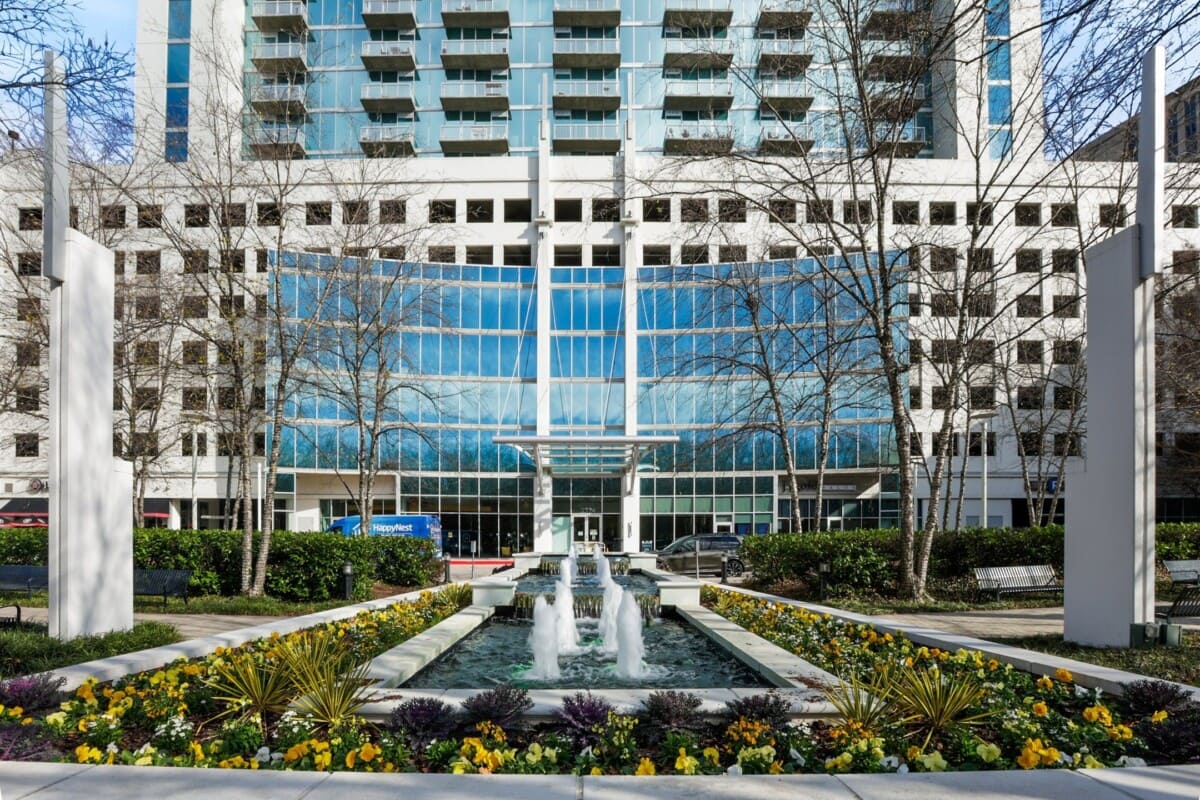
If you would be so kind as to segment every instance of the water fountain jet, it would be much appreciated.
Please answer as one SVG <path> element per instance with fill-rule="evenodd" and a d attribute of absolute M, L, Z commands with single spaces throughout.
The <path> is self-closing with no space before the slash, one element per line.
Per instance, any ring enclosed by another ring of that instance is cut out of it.
<path fill-rule="evenodd" d="M 615 673 L 618 677 L 625 679 L 640 679 L 648 673 L 643 662 L 645 648 L 643 638 L 643 622 L 640 608 L 633 593 L 623 592 L 617 617 L 617 661 Z"/>
<path fill-rule="evenodd" d="M 533 652 L 534 666 L 527 674 L 528 678 L 541 681 L 558 680 L 561 676 L 559 664 L 559 643 L 557 627 L 557 615 L 555 607 L 549 604 L 544 596 L 538 596 L 535 601 L 533 611 L 533 629 L 530 635 L 530 645 Z"/>
<path fill-rule="evenodd" d="M 573 593 L 565 572 L 560 575 L 560 580 L 556 583 L 554 609 L 556 620 L 557 639 L 559 652 L 565 654 L 579 653 L 579 636 L 575 620 Z"/>

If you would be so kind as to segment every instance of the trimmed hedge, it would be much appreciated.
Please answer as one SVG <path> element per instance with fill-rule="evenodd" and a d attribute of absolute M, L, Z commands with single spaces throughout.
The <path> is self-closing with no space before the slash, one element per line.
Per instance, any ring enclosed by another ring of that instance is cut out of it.
<path fill-rule="evenodd" d="M 437 551 L 429 541 L 407 537 L 344 537 L 337 533 L 277 531 L 273 533 L 266 586 L 267 595 L 285 600 L 320 601 L 343 596 L 343 564 L 350 560 L 355 574 L 354 597 L 367 598 L 375 581 L 402 586 L 425 586 L 437 580 L 442 568 Z M 190 589 L 193 594 L 237 595 L 240 588 L 242 531 L 206 530 L 171 530 L 158 528 L 133 531 L 134 567 L 143 568 L 187 569 L 193 572 Z M 45 564 L 47 559 L 47 531 L 43 528 L 0 529 L 0 564 Z M 255 535 L 256 550 L 260 537 Z"/>
<path fill-rule="evenodd" d="M 753 569 L 758 580 L 764 583 L 795 580 L 814 582 L 818 579 L 818 563 L 828 561 L 832 567 L 826 585 L 834 594 L 873 591 L 885 594 L 895 579 L 894 566 L 899 559 L 900 537 L 897 529 L 834 532 L 788 533 L 748 536 L 743 540 L 742 553 Z M 932 545 L 929 575 L 933 579 L 953 580 L 972 577 L 973 567 L 1033 564 L 1050 564 L 1061 573 L 1064 560 L 1064 531 L 1062 525 L 1024 529 L 965 529 L 937 534 Z M 1200 558 L 1200 524 L 1162 524 L 1157 527 L 1157 557 L 1161 559 Z"/>

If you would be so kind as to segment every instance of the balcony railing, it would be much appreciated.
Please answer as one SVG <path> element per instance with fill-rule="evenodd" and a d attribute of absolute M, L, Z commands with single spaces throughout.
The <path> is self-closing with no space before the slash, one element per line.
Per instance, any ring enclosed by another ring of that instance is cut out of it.
<path fill-rule="evenodd" d="M 360 146 L 367 155 L 379 156 L 394 156 L 411 155 L 415 152 L 414 143 L 414 133 L 412 125 L 392 125 L 366 126 L 360 129 L 359 135 Z"/>
<path fill-rule="evenodd" d="M 369 111 L 384 111 L 411 110 L 414 106 L 414 83 L 406 81 L 391 83 L 367 83 L 362 85 L 360 92 L 360 102 Z"/>
<path fill-rule="evenodd" d="M 253 152 L 260 157 L 271 158 L 295 158 L 302 157 L 305 152 L 305 138 L 303 129 L 295 126 L 263 126 L 252 129 L 249 133 L 249 143 Z"/>
<path fill-rule="evenodd" d="M 251 105 L 257 110 L 268 113 L 295 113 L 303 110 L 305 102 L 305 87 L 300 85 L 282 84 L 269 84 L 255 87 L 251 93 Z"/>
<path fill-rule="evenodd" d="M 620 0 L 554 0 L 553 15 L 555 25 L 583 25 L 610 26 L 620 24 Z"/>
<path fill-rule="evenodd" d="M 439 138 L 444 150 L 463 152 L 507 152 L 508 122 L 494 122 L 492 123 L 446 123 L 441 128 Z"/>
<path fill-rule="evenodd" d="M 612 80 L 556 80 L 553 85 L 553 93 L 555 97 L 589 98 L 612 98 L 619 102 L 620 98 L 620 85 L 618 81 Z"/>
<path fill-rule="evenodd" d="M 679 109 L 702 110 L 710 108 L 725 109 L 731 105 L 733 97 L 733 82 L 729 80 L 668 80 L 666 87 L 664 106 L 669 109 Z"/>
<path fill-rule="evenodd" d="M 556 149 L 585 153 L 615 153 L 620 149 L 621 135 L 620 123 L 614 122 L 556 122 L 552 129 L 552 140 Z"/>
<path fill-rule="evenodd" d="M 282 72 L 305 71 L 307 64 L 307 48 L 304 43 L 290 42 L 279 42 L 277 43 L 260 43 L 253 46 L 251 53 L 251 60 L 260 70 L 270 72 Z"/>
<path fill-rule="evenodd" d="M 481 27 L 503 27 L 509 25 L 509 0 L 442 0 L 441 9 L 443 24 L 448 26 Z"/>
<path fill-rule="evenodd" d="M 361 59 L 368 68 L 410 70 L 415 68 L 415 51 L 414 43 L 410 41 L 373 41 L 369 40 L 362 43 L 360 53 Z"/>
<path fill-rule="evenodd" d="M 408 29 L 416 26 L 416 0 L 363 0 L 361 13 L 364 24 L 368 27 L 391 28 L 399 28 Z"/>
<path fill-rule="evenodd" d="M 509 62 L 508 50 L 509 44 L 508 39 L 474 39 L 470 40 L 445 40 L 442 45 L 442 55 L 443 65 L 447 67 L 486 68 L 505 68 Z"/>
<path fill-rule="evenodd" d="M 442 83 L 440 87 L 440 96 L 444 99 L 467 99 L 508 98 L 508 87 L 507 82 L 499 81 L 486 82 L 480 81 L 448 81 Z"/>
<path fill-rule="evenodd" d="M 665 57 L 664 62 L 666 66 L 702 66 L 727 65 L 732 61 L 735 47 L 734 41 L 730 39 L 704 38 L 672 38 L 665 40 Z"/>
<path fill-rule="evenodd" d="M 251 10 L 251 16 L 259 30 L 265 32 L 273 32 L 292 29 L 302 29 L 306 26 L 307 16 L 307 4 L 301 0 L 259 0 L 253 3 Z"/>
<path fill-rule="evenodd" d="M 718 154 L 727 153 L 732 149 L 733 139 L 733 127 L 727 123 L 707 121 L 691 121 L 689 122 L 676 122 L 666 128 L 664 146 L 664 150 L 670 154 Z"/>

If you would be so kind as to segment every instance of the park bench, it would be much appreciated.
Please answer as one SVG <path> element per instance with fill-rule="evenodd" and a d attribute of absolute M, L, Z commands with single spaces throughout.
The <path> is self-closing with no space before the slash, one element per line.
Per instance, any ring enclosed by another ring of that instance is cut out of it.
<path fill-rule="evenodd" d="M 1025 565 L 1023 566 L 988 567 L 974 568 L 974 574 L 980 592 L 994 593 L 998 600 L 1002 594 L 1045 593 L 1063 592 L 1063 585 L 1057 578 L 1051 565 Z"/>
<path fill-rule="evenodd" d="M 31 597 L 35 590 L 48 590 L 48 567 L 44 566 L 24 565 L 0 565 L 0 589 L 7 590 L 25 590 Z"/>
<path fill-rule="evenodd" d="M 186 605 L 188 601 L 188 587 L 192 574 L 191 570 L 163 569 L 134 569 L 133 579 L 134 595 L 144 595 L 161 596 L 166 608 L 168 596 L 182 597 Z"/>
<path fill-rule="evenodd" d="M 1190 560 L 1163 560 L 1162 564 L 1168 573 L 1173 586 L 1200 584 L 1200 558 Z"/>
<path fill-rule="evenodd" d="M 1166 612 L 1156 614 L 1157 618 L 1163 619 L 1170 624 L 1174 619 L 1182 617 L 1200 617 L 1200 587 L 1192 587 L 1182 591 Z"/>

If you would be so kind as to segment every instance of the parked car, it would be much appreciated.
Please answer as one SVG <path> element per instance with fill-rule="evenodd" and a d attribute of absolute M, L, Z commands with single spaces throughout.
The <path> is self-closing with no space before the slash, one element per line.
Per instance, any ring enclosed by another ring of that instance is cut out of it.
<path fill-rule="evenodd" d="M 744 572 L 745 567 L 739 553 L 741 541 L 738 536 L 727 534 L 703 534 L 682 537 L 657 552 L 659 567 L 679 573 L 695 573 L 697 559 L 696 548 L 699 542 L 699 570 L 705 572 L 721 573 L 721 560 L 723 555 L 727 557 L 727 575 L 738 576 Z"/>

